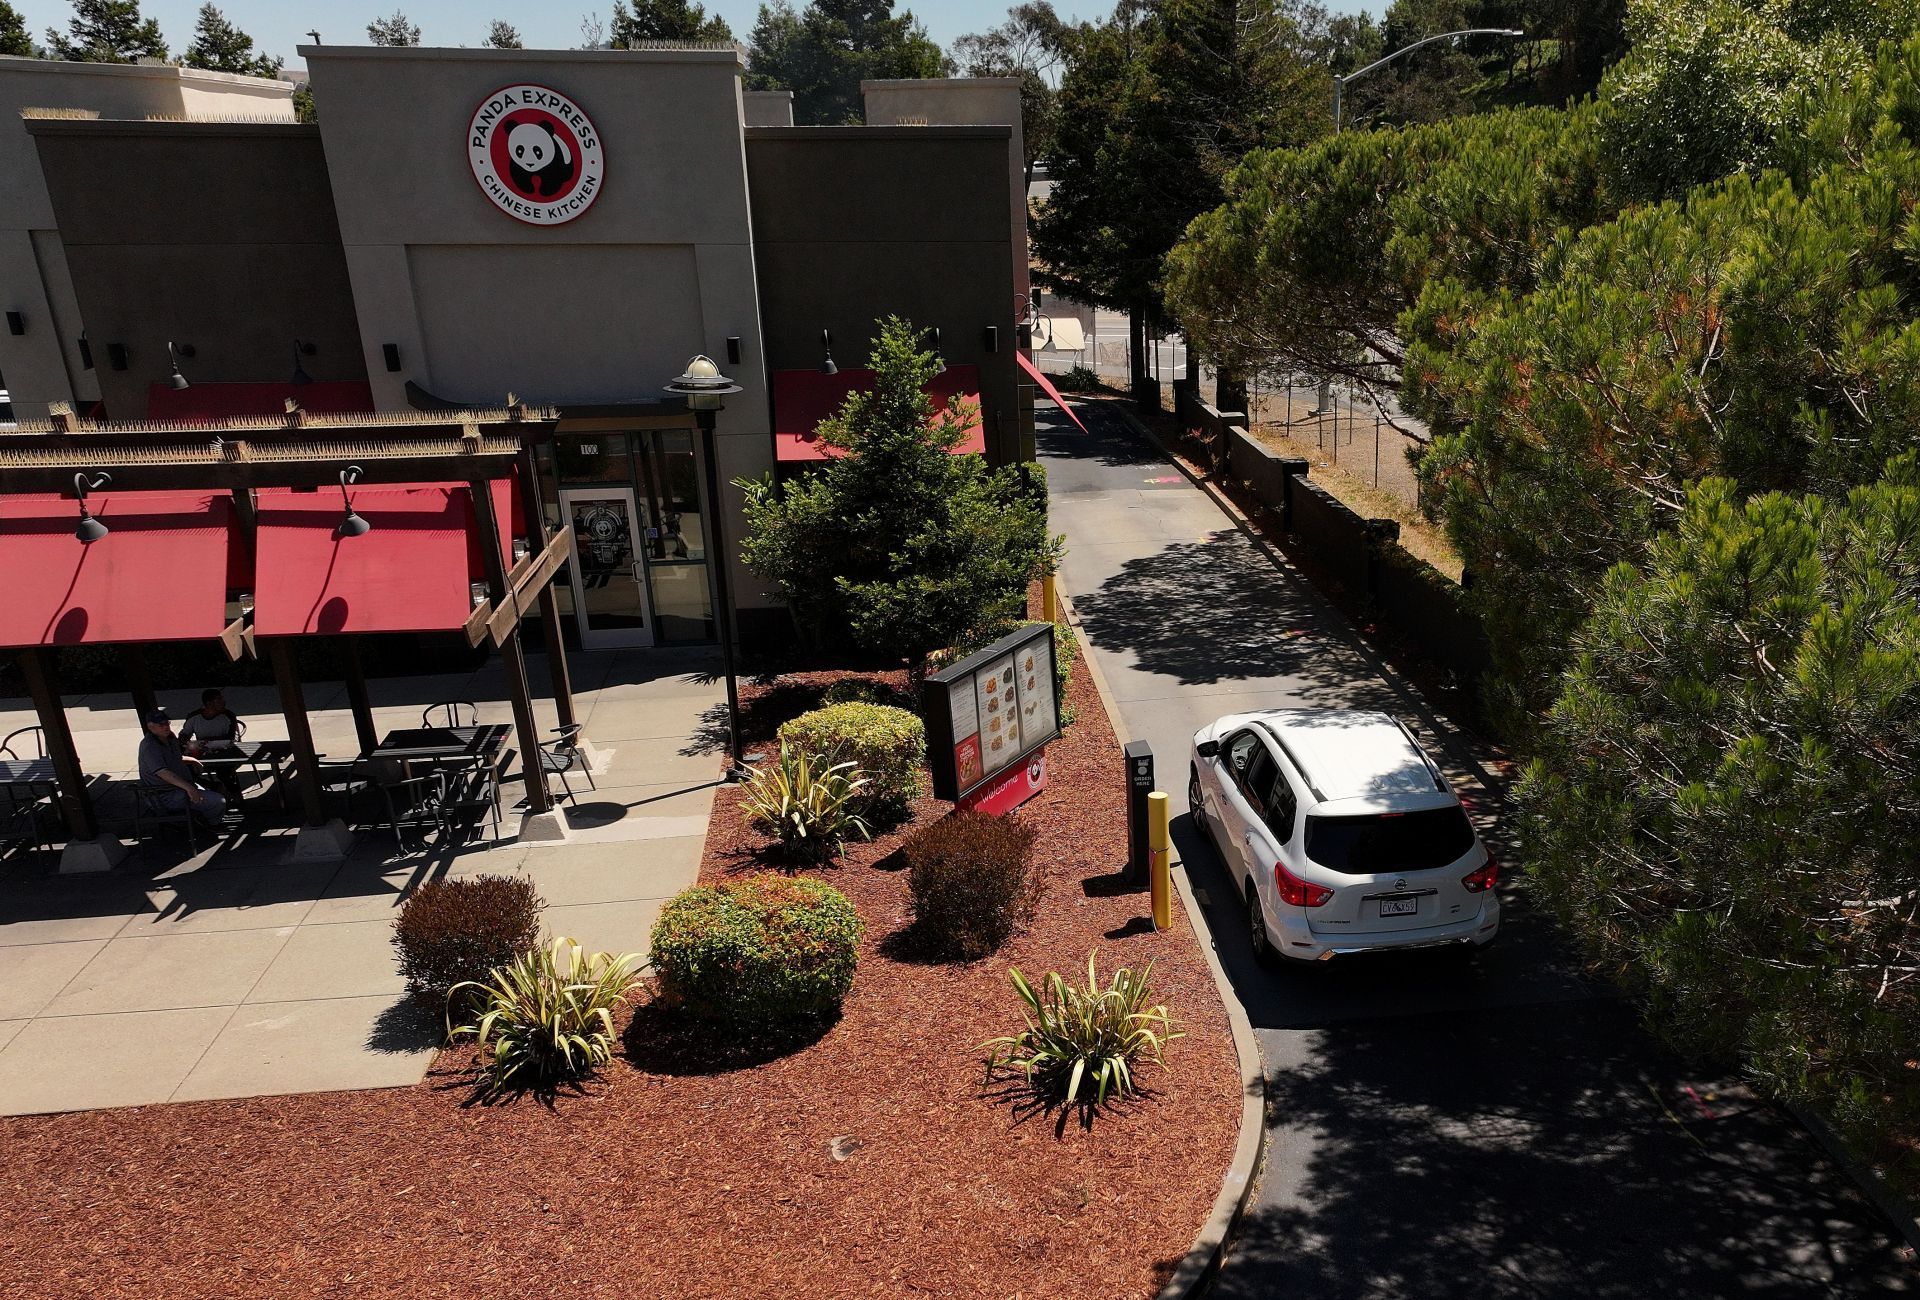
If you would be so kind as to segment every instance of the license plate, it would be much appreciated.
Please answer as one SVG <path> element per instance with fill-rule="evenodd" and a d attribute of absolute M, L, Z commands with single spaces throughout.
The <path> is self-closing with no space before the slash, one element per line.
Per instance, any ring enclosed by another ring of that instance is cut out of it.
<path fill-rule="evenodd" d="M 1379 901 L 1379 913 L 1380 917 L 1408 916 L 1417 914 L 1418 901 L 1415 897 L 1403 899 L 1388 899 Z"/>

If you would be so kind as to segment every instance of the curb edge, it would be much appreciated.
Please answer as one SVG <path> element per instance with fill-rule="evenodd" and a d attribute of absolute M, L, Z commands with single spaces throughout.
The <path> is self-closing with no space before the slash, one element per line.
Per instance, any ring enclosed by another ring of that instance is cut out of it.
<path fill-rule="evenodd" d="M 1240 1071 L 1243 1099 L 1235 1150 L 1212 1209 L 1196 1235 L 1192 1246 L 1157 1294 L 1156 1300 L 1192 1300 L 1208 1290 L 1226 1257 L 1229 1240 L 1237 1228 L 1262 1170 L 1264 1157 L 1265 1079 L 1258 1048 L 1246 1010 L 1234 991 L 1218 955 L 1216 943 L 1184 869 L 1170 872 L 1225 1010 Z M 1056 593 L 1062 613 L 1079 646 L 1080 656 L 1116 736 L 1124 744 L 1131 736 L 1114 707 L 1110 690 L 1074 611 L 1070 596 L 1063 591 Z M 1172 864 L 1176 869 L 1185 866 L 1175 853 Z"/>

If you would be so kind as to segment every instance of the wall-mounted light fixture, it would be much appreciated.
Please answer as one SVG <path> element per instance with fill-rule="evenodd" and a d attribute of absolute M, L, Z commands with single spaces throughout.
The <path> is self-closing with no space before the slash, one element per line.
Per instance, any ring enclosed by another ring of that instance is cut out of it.
<path fill-rule="evenodd" d="M 984 332 L 984 345 L 985 351 L 991 354 L 997 352 L 998 342 L 998 331 L 997 326 L 986 326 Z"/>
<path fill-rule="evenodd" d="M 103 472 L 91 478 L 84 471 L 74 475 L 75 494 L 79 505 L 80 517 L 74 536 L 85 545 L 102 539 L 110 533 L 108 527 L 92 515 L 87 507 L 86 500 L 90 492 L 107 487 L 111 482 L 111 476 Z"/>
<path fill-rule="evenodd" d="M 932 349 L 936 362 L 935 376 L 946 373 L 947 368 L 941 345 L 941 331 L 937 326 L 930 330 L 931 335 Z"/>
<path fill-rule="evenodd" d="M 728 361 L 732 365 L 740 365 L 742 353 L 740 336 L 728 336 L 726 340 L 726 349 Z"/>
<path fill-rule="evenodd" d="M 169 340 L 167 347 L 170 366 L 169 385 L 175 392 L 189 388 L 189 382 L 180 371 L 179 360 L 180 355 L 192 356 L 194 349 L 189 345 L 177 345 Z"/>
<path fill-rule="evenodd" d="M 340 471 L 339 476 L 345 514 L 336 531 L 338 537 L 356 537 L 366 535 L 373 526 L 355 511 L 348 490 L 349 485 L 357 483 L 363 473 L 359 465 L 349 465 Z"/>
<path fill-rule="evenodd" d="M 831 351 L 831 335 L 829 329 L 822 329 L 821 334 L 824 356 L 820 369 L 822 374 L 830 376 L 837 374 L 838 368 L 834 361 Z"/>
<path fill-rule="evenodd" d="M 5 314 L 8 331 L 11 335 L 18 336 L 24 335 L 26 331 L 25 317 L 21 311 L 9 310 Z"/>
<path fill-rule="evenodd" d="M 128 367 L 128 354 L 126 346 L 122 343 L 113 342 L 107 345 L 107 351 L 110 368 L 116 371 L 125 371 Z"/>
<path fill-rule="evenodd" d="M 84 332 L 76 339 L 77 347 L 83 370 L 91 370 L 95 367 L 90 343 Z"/>
<path fill-rule="evenodd" d="M 389 372 L 398 372 L 401 368 L 401 362 L 399 345 L 392 343 L 382 344 L 382 350 L 385 368 Z"/>
<path fill-rule="evenodd" d="M 310 375 L 306 372 L 302 363 L 302 356 L 313 356 L 318 351 L 314 344 L 295 338 L 293 342 L 293 368 L 289 383 L 296 386 L 310 384 L 312 380 Z"/>

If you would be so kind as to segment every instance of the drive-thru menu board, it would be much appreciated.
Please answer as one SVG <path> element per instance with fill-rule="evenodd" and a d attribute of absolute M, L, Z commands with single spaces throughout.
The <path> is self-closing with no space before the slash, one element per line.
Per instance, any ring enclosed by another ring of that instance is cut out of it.
<path fill-rule="evenodd" d="M 935 796 L 957 802 L 1060 735 L 1059 703 L 1056 694 L 1054 629 L 1050 623 L 1031 624 L 927 678 L 922 704 Z"/>

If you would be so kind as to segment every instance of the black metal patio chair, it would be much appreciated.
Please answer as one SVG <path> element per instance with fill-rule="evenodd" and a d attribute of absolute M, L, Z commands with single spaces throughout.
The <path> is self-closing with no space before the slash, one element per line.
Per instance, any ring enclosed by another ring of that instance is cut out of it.
<path fill-rule="evenodd" d="M 578 802 L 567 774 L 576 772 L 584 776 L 591 789 L 597 791 L 597 786 L 583 750 L 579 748 L 578 739 L 584 727 L 576 723 L 556 729 L 558 739 L 540 743 L 540 766 L 543 778 L 558 776 L 568 802 Z"/>
<path fill-rule="evenodd" d="M 429 706 L 422 712 L 422 727 L 452 727 L 478 726 L 478 707 L 472 700 L 442 700 Z"/>

